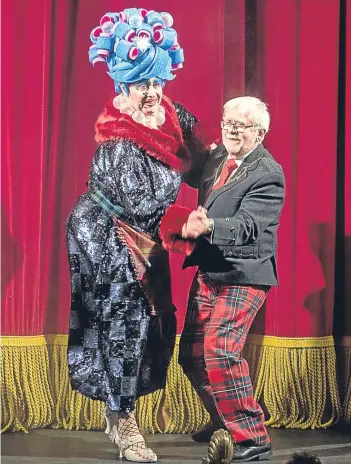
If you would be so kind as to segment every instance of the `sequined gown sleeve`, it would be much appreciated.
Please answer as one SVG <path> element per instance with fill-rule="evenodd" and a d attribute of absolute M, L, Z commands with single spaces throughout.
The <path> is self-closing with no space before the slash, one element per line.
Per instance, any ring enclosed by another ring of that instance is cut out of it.
<path fill-rule="evenodd" d="M 128 140 L 112 141 L 99 144 L 95 154 L 90 172 L 89 191 L 79 198 L 68 219 L 67 226 L 67 242 L 69 254 L 71 282 L 71 306 L 69 328 L 68 365 L 72 388 L 88 397 L 106 402 L 111 409 L 117 411 L 132 411 L 137 398 L 164 386 L 167 369 L 173 351 L 176 332 L 176 325 L 169 284 L 169 313 L 162 339 L 153 339 L 157 333 L 153 326 L 158 323 L 148 313 L 148 302 L 137 281 L 127 248 L 117 236 L 112 217 L 92 199 L 90 192 L 98 188 L 109 201 L 122 207 L 131 223 L 157 240 L 160 221 L 165 211 L 176 199 L 181 183 L 181 175 L 166 165 L 152 157 Z M 183 113 L 185 119 L 182 125 L 183 131 L 189 131 L 196 120 L 187 113 Z"/>

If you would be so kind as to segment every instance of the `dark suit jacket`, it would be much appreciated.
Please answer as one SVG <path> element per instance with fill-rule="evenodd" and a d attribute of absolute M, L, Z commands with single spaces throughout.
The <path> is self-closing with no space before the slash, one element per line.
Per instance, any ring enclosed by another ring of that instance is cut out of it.
<path fill-rule="evenodd" d="M 198 238 L 195 250 L 184 262 L 183 268 L 191 266 L 199 266 L 199 270 L 208 274 L 214 281 L 232 284 L 278 286 L 278 281 L 276 261 L 277 247 L 277 230 L 285 194 L 285 184 L 284 175 L 281 167 L 263 146 L 259 145 L 251 154 L 247 156 L 230 181 L 222 187 L 216 190 L 212 190 L 213 184 L 227 156 L 227 152 L 224 145 L 220 145 L 212 154 L 204 170 L 202 186 L 199 192 L 199 201 L 208 211 L 208 216 L 214 219 L 214 230 L 210 236 Z"/>

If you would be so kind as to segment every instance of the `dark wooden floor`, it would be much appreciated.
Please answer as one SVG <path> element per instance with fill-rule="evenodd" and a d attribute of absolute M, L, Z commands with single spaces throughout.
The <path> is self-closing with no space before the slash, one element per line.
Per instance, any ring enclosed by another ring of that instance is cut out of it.
<path fill-rule="evenodd" d="M 2 435 L 1 464 L 15 463 L 60 464 L 115 464 L 119 461 L 114 447 L 103 432 L 70 431 L 46 429 L 32 431 L 28 434 L 18 433 L 6 433 Z M 277 464 L 285 464 L 288 457 L 296 450 L 305 449 L 318 455 L 323 464 L 351 464 L 351 429 L 334 428 L 327 430 L 292 430 L 270 429 L 274 454 L 270 462 Z M 147 443 L 158 454 L 159 462 L 166 464 L 201 464 L 202 459 L 207 453 L 207 446 L 193 443 L 189 435 L 158 435 L 147 436 Z"/>

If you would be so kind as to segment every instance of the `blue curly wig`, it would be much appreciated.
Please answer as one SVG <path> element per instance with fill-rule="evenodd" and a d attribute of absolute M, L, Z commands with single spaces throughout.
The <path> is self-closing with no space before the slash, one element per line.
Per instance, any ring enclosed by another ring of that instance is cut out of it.
<path fill-rule="evenodd" d="M 164 82 L 176 78 L 171 72 L 183 67 L 184 55 L 183 49 L 178 44 L 176 31 L 172 28 L 173 18 L 169 13 L 163 12 L 159 13 L 152 10 L 148 11 L 144 9 L 130 8 L 118 13 L 107 13 L 100 19 L 100 25 L 92 31 L 90 37 L 93 44 L 89 50 L 89 61 L 93 65 L 97 62 L 106 62 L 109 76 L 114 80 L 116 92 L 121 92 L 122 87 L 127 88 L 122 84 L 127 84 L 156 77 Z"/>

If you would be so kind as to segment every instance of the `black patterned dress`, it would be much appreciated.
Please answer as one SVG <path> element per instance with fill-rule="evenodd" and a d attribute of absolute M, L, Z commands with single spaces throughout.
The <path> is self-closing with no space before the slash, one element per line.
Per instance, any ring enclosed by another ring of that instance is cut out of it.
<path fill-rule="evenodd" d="M 160 291 L 166 296 L 162 314 L 162 335 L 159 329 L 159 317 L 150 315 L 150 305 L 136 277 L 128 248 L 118 236 L 112 216 L 92 197 L 91 192 L 99 190 L 108 201 L 123 208 L 130 224 L 157 240 L 161 219 L 167 208 L 175 202 L 182 180 L 182 175 L 163 162 L 150 155 L 130 139 L 104 141 L 97 148 L 90 171 L 89 191 L 79 198 L 68 218 L 67 227 L 67 242 L 69 254 L 71 285 L 71 307 L 69 325 L 68 364 L 72 388 L 90 398 L 105 401 L 111 410 L 125 412 L 133 410 L 136 399 L 140 396 L 164 387 L 167 370 L 173 351 L 176 333 L 175 308 L 172 303 L 170 278 Z M 185 143 L 192 138 L 192 129 L 197 120 L 180 105 L 174 104 L 183 134 Z"/>

